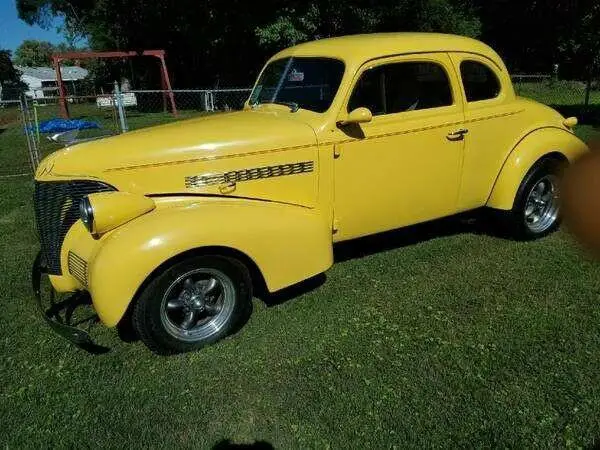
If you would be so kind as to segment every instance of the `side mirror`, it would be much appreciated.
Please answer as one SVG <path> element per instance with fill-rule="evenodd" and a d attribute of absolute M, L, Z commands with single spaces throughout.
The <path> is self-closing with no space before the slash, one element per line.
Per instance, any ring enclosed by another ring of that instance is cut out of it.
<path fill-rule="evenodd" d="M 363 107 L 359 107 L 350 112 L 344 120 L 340 120 L 336 123 L 340 126 L 343 126 L 353 124 L 358 124 L 371 122 L 373 118 L 371 111 L 367 108 Z"/>

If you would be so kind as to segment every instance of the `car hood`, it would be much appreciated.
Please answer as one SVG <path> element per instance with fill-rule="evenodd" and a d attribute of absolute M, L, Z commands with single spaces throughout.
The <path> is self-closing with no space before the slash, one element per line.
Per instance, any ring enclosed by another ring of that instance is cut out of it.
<path fill-rule="evenodd" d="M 279 111 L 262 111 L 247 110 L 239 112 L 216 114 L 126 133 L 118 136 L 79 144 L 56 152 L 42 162 L 36 174 L 36 181 L 80 180 L 98 180 L 113 186 L 118 190 L 146 195 L 207 195 L 234 196 L 313 206 L 317 193 L 317 174 L 318 156 L 316 136 L 312 127 L 302 120 L 302 115 Z"/>
<path fill-rule="evenodd" d="M 312 127 L 288 114 L 276 112 L 258 112 L 248 110 L 239 112 L 215 114 L 142 129 L 107 138 L 81 143 L 58 151 L 43 161 L 38 172 L 50 173 L 59 177 L 68 177 L 103 178 L 105 173 L 179 164 L 192 164 L 198 161 L 208 161 L 214 159 L 232 158 L 260 152 L 283 150 L 300 146 L 316 144 L 316 137 Z"/>

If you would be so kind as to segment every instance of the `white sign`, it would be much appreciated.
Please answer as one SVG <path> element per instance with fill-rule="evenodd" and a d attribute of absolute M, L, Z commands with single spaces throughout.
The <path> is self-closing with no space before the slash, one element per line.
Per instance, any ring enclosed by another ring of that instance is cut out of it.
<path fill-rule="evenodd" d="M 98 108 L 110 108 L 114 107 L 114 96 L 98 96 L 96 103 Z M 124 107 L 137 106 L 137 98 L 135 94 L 131 92 L 126 92 L 121 94 L 123 105 Z"/>

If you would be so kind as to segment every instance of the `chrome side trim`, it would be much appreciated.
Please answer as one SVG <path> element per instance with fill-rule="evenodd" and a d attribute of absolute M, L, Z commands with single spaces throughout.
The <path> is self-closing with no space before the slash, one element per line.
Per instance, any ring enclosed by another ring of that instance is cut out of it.
<path fill-rule="evenodd" d="M 212 173 L 185 177 L 185 184 L 186 188 L 194 188 L 206 186 L 257 180 L 261 179 L 301 174 L 314 171 L 314 161 L 307 161 L 302 162 L 245 169 L 223 173 Z"/>

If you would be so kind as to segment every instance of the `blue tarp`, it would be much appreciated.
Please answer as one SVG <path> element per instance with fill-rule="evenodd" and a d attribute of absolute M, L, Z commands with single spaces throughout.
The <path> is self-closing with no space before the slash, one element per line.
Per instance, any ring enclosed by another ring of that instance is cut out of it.
<path fill-rule="evenodd" d="M 85 120 L 77 119 L 64 119 L 56 118 L 40 122 L 39 128 L 40 133 L 56 133 L 68 131 L 73 130 L 96 129 L 101 127 L 97 123 Z"/>

